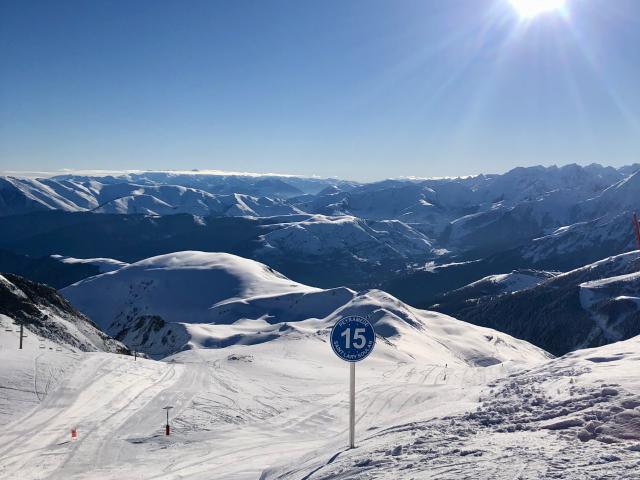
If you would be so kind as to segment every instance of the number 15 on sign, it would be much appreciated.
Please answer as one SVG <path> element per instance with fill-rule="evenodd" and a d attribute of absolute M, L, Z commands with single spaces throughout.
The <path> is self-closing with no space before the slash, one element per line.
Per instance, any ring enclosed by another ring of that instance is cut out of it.
<path fill-rule="evenodd" d="M 348 316 L 340 319 L 334 326 L 331 331 L 330 339 L 332 348 L 335 354 L 340 358 L 350 363 L 350 401 L 349 444 L 350 448 L 354 448 L 355 444 L 355 362 L 361 361 L 371 353 L 375 345 L 375 332 L 369 321 L 363 317 L 357 316 Z"/>

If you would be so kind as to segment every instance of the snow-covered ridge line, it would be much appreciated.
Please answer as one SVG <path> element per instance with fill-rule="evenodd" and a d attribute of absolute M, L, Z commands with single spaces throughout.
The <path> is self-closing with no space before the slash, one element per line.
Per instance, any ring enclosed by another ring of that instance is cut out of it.
<path fill-rule="evenodd" d="M 129 264 L 115 259 L 107 258 L 97 258 L 81 259 L 55 254 L 50 257 L 64 264 L 77 264 L 90 265 L 98 267 L 101 273 L 104 273 L 122 268 Z"/>
<path fill-rule="evenodd" d="M 201 169 L 183 170 L 179 169 L 157 170 L 127 169 L 125 170 L 70 170 L 48 171 L 28 171 L 0 170 L 0 176 L 12 176 L 18 178 L 49 178 L 75 176 L 90 176 L 94 177 L 109 176 L 116 176 L 125 177 L 132 174 L 147 174 L 188 175 L 230 176 L 251 177 L 271 177 L 294 178 L 308 178 L 313 179 L 332 178 L 315 175 L 288 174 L 229 171 L 210 169 Z"/>
<path fill-rule="evenodd" d="M 198 252 L 178 252 L 155 257 L 126 266 L 118 270 L 84 280 L 62 290 L 62 294 L 81 311 L 91 317 L 102 329 L 126 343 L 155 356 L 162 357 L 187 349 L 222 348 L 234 345 L 251 345 L 283 340 L 290 337 L 303 338 L 327 331 L 339 316 L 356 314 L 368 316 L 379 334 L 401 351 L 417 358 L 425 348 L 449 356 L 449 362 L 479 365 L 491 365 L 507 361 L 520 361 L 531 355 L 537 357 L 546 355 L 542 351 L 528 344 L 494 331 L 466 324 L 444 315 L 411 308 L 385 292 L 377 290 L 358 292 L 345 288 L 323 290 L 300 284 L 257 262 L 229 254 Z"/>

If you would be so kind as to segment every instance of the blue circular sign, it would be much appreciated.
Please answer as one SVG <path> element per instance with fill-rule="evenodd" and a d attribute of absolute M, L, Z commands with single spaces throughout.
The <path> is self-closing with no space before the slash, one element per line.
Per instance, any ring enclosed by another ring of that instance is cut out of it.
<path fill-rule="evenodd" d="M 348 316 L 339 320 L 332 328 L 330 338 L 332 348 L 335 354 L 342 359 L 349 362 L 357 362 L 362 360 L 370 354 L 375 345 L 375 332 L 373 327 L 369 321 L 363 317 L 357 316 Z"/>

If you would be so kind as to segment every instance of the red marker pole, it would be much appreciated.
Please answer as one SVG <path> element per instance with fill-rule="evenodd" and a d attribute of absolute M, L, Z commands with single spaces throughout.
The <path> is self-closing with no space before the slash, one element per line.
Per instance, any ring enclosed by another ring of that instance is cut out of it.
<path fill-rule="evenodd" d="M 167 406 L 162 408 L 166 410 L 166 420 L 165 431 L 165 435 L 168 436 L 170 435 L 169 414 L 169 410 L 173 408 L 172 406 Z"/>

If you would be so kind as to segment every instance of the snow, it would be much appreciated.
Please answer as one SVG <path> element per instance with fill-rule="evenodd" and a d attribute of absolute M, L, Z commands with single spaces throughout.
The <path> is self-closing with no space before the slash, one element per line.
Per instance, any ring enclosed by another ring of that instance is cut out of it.
<path fill-rule="evenodd" d="M 179 353 L 160 362 L 108 354 L 85 354 L 72 356 L 73 368 L 54 380 L 58 388 L 51 388 L 33 411 L 34 399 L 9 402 L 15 421 L 5 424 L 0 438 L 0 477 L 93 479 L 150 478 L 256 479 L 270 466 L 345 443 L 347 365 L 335 357 L 327 341 L 328 329 L 295 334 L 257 345 L 241 345 L 220 349 L 197 349 Z M 361 438 L 393 419 L 412 413 L 457 411 L 474 405 L 480 388 L 488 380 L 544 360 L 546 355 L 522 342 L 501 343 L 473 333 L 449 349 L 440 339 L 431 346 L 405 344 L 403 351 L 381 340 L 370 358 L 358 366 L 358 430 Z M 21 355 L 24 361 L 11 364 L 0 361 L 0 377 L 23 389 L 31 389 L 33 367 L 25 352 L 0 352 L 1 360 Z M 433 328 L 448 329 L 451 336 L 466 335 L 469 327 L 440 315 Z M 499 365 L 483 367 L 472 365 L 479 347 L 484 355 L 518 357 Z M 173 436 L 163 437 L 164 411 L 165 405 L 172 405 Z M 80 439 L 70 442 L 70 429 L 76 427 Z M 55 360 L 66 365 L 69 357 L 59 353 Z"/>
<path fill-rule="evenodd" d="M 103 479 L 141 478 L 253 480 L 257 479 L 424 478 L 453 479 L 574 478 L 634 478 L 640 439 L 640 383 L 635 372 L 640 355 L 640 339 L 573 353 L 553 361 L 531 349 L 523 358 L 486 367 L 469 364 L 465 351 L 427 348 L 415 349 L 410 355 L 381 340 L 371 357 L 357 365 L 357 449 L 347 450 L 348 366 L 331 353 L 326 330 L 311 334 L 299 334 L 256 345 L 238 345 L 221 349 L 194 349 L 157 361 L 101 353 L 67 354 L 53 352 L 44 354 L 37 364 L 51 366 L 51 371 L 36 371 L 38 385 L 49 384 L 48 389 L 33 389 L 35 352 L 0 351 L 1 399 L 0 478 Z M 172 436 L 163 436 L 166 406 L 171 405 Z M 70 441 L 70 428 L 78 428 L 78 441 Z M 494 348 L 497 342 L 486 339 L 485 348 Z"/>
<path fill-rule="evenodd" d="M 502 295 L 487 281 L 474 288 L 469 286 L 448 292 L 438 298 L 438 305 L 432 308 L 478 324 L 492 327 L 529 341 L 556 354 L 562 354 L 577 348 L 593 347 L 614 341 L 630 338 L 640 334 L 640 310 L 633 298 L 640 297 L 640 251 L 634 251 L 603 259 L 564 273 L 554 274 L 542 272 L 539 285 L 508 295 Z"/>
<path fill-rule="evenodd" d="M 473 326 L 438 313 L 414 309 L 381 290 L 321 289 L 300 284 L 257 262 L 227 254 L 189 251 L 158 256 L 130 264 L 103 258 L 53 257 L 64 263 L 98 265 L 104 273 L 65 288 L 62 294 L 106 331 L 154 358 L 145 359 L 100 352 L 80 352 L 71 345 L 30 331 L 20 352 L 12 317 L 0 314 L 0 478 L 302 480 L 439 478 L 444 479 L 639 478 L 640 427 L 639 337 L 555 359 L 528 343 L 490 329 Z M 351 185 L 292 178 L 290 184 L 261 184 L 253 177 L 229 180 L 223 172 L 130 172 L 121 177 L 62 177 L 50 180 L 3 179 L 3 185 L 18 190 L 35 208 L 117 213 L 276 216 L 264 229 L 262 254 L 326 257 L 340 250 L 364 261 L 380 262 L 390 258 L 447 253 L 430 239 L 450 224 L 452 240 L 466 241 L 483 228 L 488 231 L 509 217 L 550 227 L 552 233 L 534 242 L 524 256 L 539 260 L 630 234 L 627 212 L 612 220 L 609 210 L 631 206 L 639 176 L 618 183 L 621 173 L 604 167 L 518 168 L 504 175 L 441 180 L 385 181 L 367 185 Z M 604 260 L 549 280 L 550 285 L 570 284 L 593 323 L 593 329 L 607 341 L 619 339 L 640 310 L 640 273 L 627 271 L 638 261 L 638 251 Z M 365 315 L 373 324 L 379 339 L 374 353 L 357 367 L 357 449 L 346 450 L 348 366 L 334 357 L 326 338 L 336 319 L 349 314 Z M 488 283 L 510 293 L 527 289 L 541 281 L 534 273 L 514 272 L 487 277 L 467 287 Z M 40 305 L 39 310 L 72 337 L 91 340 L 94 333 Z M 172 436 L 163 436 L 164 410 L 171 404 Z M 288 202 L 261 194 L 276 191 L 286 199 L 303 192 L 321 192 Z M 0 285 L 21 299 L 28 297 L 2 275 Z M 596 268 L 604 278 L 570 282 Z M 70 441 L 70 428 L 78 428 L 79 440 Z M 447 267 L 425 264 L 428 271 Z M 228 185 L 213 184 L 220 175 Z"/>
<path fill-rule="evenodd" d="M 124 267 L 128 265 L 127 263 L 114 259 L 108 258 L 97 258 L 81 259 L 56 254 L 50 256 L 64 264 L 87 264 L 99 267 L 100 273 L 110 272 Z"/>
<path fill-rule="evenodd" d="M 281 255 L 285 252 L 303 257 L 314 256 L 332 256 L 337 251 L 346 251 L 371 261 L 381 262 L 390 258 L 424 256 L 434 254 L 430 240 L 422 233 L 399 221 L 367 221 L 348 215 L 336 216 L 314 215 L 306 218 L 294 217 L 290 218 L 284 217 L 284 221 L 274 225 L 278 228 L 260 237 L 264 245 L 262 249 L 258 250 L 257 255 L 272 256 L 276 253 Z"/>
<path fill-rule="evenodd" d="M 611 286 L 612 284 L 619 283 L 632 282 L 636 280 L 640 279 L 640 272 L 635 272 L 633 273 L 605 278 L 584 283 L 580 285 L 581 288 L 592 289 L 596 289 Z"/>
<path fill-rule="evenodd" d="M 69 177 L 48 179 L 31 179 L 8 177 L 0 177 L 0 196 L 3 209 L 0 214 L 7 215 L 42 210 L 62 210 L 71 212 L 90 211 L 96 213 L 163 215 L 183 213 L 199 215 L 248 216 L 269 216 L 301 213 L 298 209 L 279 199 L 270 198 L 262 193 L 276 194 L 289 191 L 297 193 L 302 192 L 286 182 L 275 186 L 263 180 L 263 184 L 255 185 L 251 184 L 245 185 L 241 179 L 237 187 L 240 191 L 258 194 L 253 196 L 234 192 L 227 194 L 212 193 L 206 189 L 216 190 L 216 186 L 195 184 L 203 188 L 193 188 L 190 184 L 194 177 L 182 178 L 187 185 L 166 184 L 166 180 L 181 178 L 153 176 L 154 180 L 145 176 L 119 179 L 99 177 Z M 3 190 L 15 189 L 10 196 L 3 198 Z"/>
<path fill-rule="evenodd" d="M 124 345 L 110 338 L 68 304 L 52 289 L 15 277 L 14 283 L 4 276 L 0 275 L 0 296 L 3 300 L 0 304 L 0 349 L 16 349 L 19 343 L 19 328 L 16 324 L 20 321 L 23 325 L 23 349 L 28 350 L 37 350 L 41 351 L 52 350 L 70 352 L 79 351 L 108 351 L 113 352 L 125 350 Z"/>
<path fill-rule="evenodd" d="M 70 373 L 74 362 L 81 357 L 70 352 L 60 353 L 56 351 L 56 344 L 47 340 L 47 348 L 39 349 L 30 338 L 25 339 L 24 349 L 20 351 L 17 347 L 17 336 L 9 338 L 3 330 L 0 339 L 0 427 L 16 421 L 34 409 L 39 408 L 41 402 L 47 395 L 55 390 L 66 374 Z M 3 476 L 3 472 L 5 457 L 0 449 L 0 478 L 12 478 Z M 0 445 L 4 445 L 6 438 L 0 433 Z M 7 340 L 16 340 L 10 344 Z"/>
<path fill-rule="evenodd" d="M 600 257 L 630 250 L 637 248 L 632 228 L 632 211 L 624 211 L 620 213 L 615 209 L 592 220 L 578 222 L 556 229 L 550 233 L 534 240 L 523 249 L 523 258 L 535 263 L 561 262 L 563 258 L 574 256 L 580 258 L 586 258 L 593 259 L 594 252 Z"/>
<path fill-rule="evenodd" d="M 522 271 L 515 271 L 508 274 L 501 274 L 491 275 L 471 283 L 463 288 L 478 287 L 488 283 L 499 287 L 501 293 L 513 293 L 533 287 L 548 279 L 556 275 L 552 272 L 536 271 L 524 270 Z"/>
<path fill-rule="evenodd" d="M 381 258 L 390 255 L 394 264 L 388 270 L 398 271 L 439 256 L 442 252 L 491 254 L 509 246 L 503 244 L 508 233 L 514 234 L 513 243 L 524 244 L 549 232 L 555 233 L 524 252 L 524 257 L 538 263 L 551 255 L 571 254 L 577 249 L 608 245 L 602 255 L 624 250 L 608 243 L 609 237 L 632 237 L 620 228 L 620 222 L 592 225 L 594 221 L 632 207 L 640 174 L 627 175 L 634 169 L 614 169 L 610 167 L 569 165 L 565 166 L 518 168 L 501 175 L 481 175 L 451 179 L 393 179 L 365 184 L 335 179 L 324 179 L 282 175 L 261 175 L 214 171 L 168 171 L 74 172 L 49 178 L 0 177 L 0 216 L 46 210 L 158 216 L 179 214 L 261 218 L 279 216 L 293 217 L 282 223 L 281 231 L 267 233 L 262 239 L 262 248 L 256 256 L 282 268 L 289 255 L 305 254 L 349 256 L 342 262 L 360 260 L 362 269 L 374 269 L 385 263 Z M 311 220 L 295 224 L 299 215 L 354 218 L 354 223 Z M 543 268 L 557 268 L 553 265 L 539 265 Z M 364 253 L 374 249 L 372 256 Z"/>
<path fill-rule="evenodd" d="M 444 315 L 414 309 L 382 291 L 355 292 L 345 288 L 323 290 L 296 283 L 260 263 L 228 254 L 197 252 L 179 252 L 140 261 L 119 270 L 83 280 L 61 291 L 74 306 L 94 320 L 102 329 L 126 344 L 159 358 L 187 349 L 200 348 L 220 348 L 238 344 L 253 345 L 291 336 L 310 335 L 321 329 L 328 329 L 343 314 L 360 314 L 370 318 L 378 334 L 385 336 L 399 350 L 408 349 L 411 355 L 415 355 L 412 349 L 430 348 L 439 352 L 445 344 L 468 362 L 480 364 L 498 363 L 506 359 L 519 360 L 521 350 L 534 349 L 527 344 L 498 335 L 491 331 L 463 323 Z M 497 340 L 488 354 L 485 335 Z"/>
<path fill-rule="evenodd" d="M 0 348 L 0 478 L 101 479 L 134 478 L 232 480 L 387 478 L 489 479 L 540 478 L 632 478 L 640 445 L 640 384 L 636 375 L 640 338 L 553 359 L 539 348 L 493 330 L 470 325 L 442 314 L 414 309 L 382 291 L 321 290 L 298 284 L 256 262 L 226 254 L 182 252 L 152 258 L 80 282 L 63 293 L 93 310 L 101 323 L 120 313 L 109 305 L 123 300 L 151 313 L 162 312 L 183 337 L 161 361 L 103 353 L 72 353 Z M 351 314 L 366 315 L 374 325 L 379 339 L 371 356 L 357 365 L 357 449 L 347 450 L 348 367 L 332 353 L 328 340 L 330 328 L 339 317 Z M 164 437 L 165 406 L 171 406 L 172 436 Z M 70 428 L 77 428 L 79 439 L 71 442 Z M 211 319 L 210 312 L 221 312 L 219 321 Z"/>
<path fill-rule="evenodd" d="M 292 281 L 262 264 L 229 254 L 198 252 L 180 252 L 151 258 L 126 266 L 118 270 L 83 280 L 62 290 L 62 294 L 69 299 L 74 306 L 87 315 L 105 331 L 115 335 L 130 327 L 133 319 L 153 322 L 153 318 L 160 317 L 166 322 L 193 323 L 229 322 L 237 320 L 234 312 L 224 305 L 237 301 L 244 304 L 259 302 L 263 296 L 302 296 L 319 290 Z M 187 338 L 185 333 L 174 340 L 179 343 Z M 185 328 L 178 326 L 173 333 L 177 335 Z M 166 332 L 172 328 L 168 327 L 162 331 Z"/>
<path fill-rule="evenodd" d="M 427 478 L 450 479 L 578 478 L 585 479 L 618 478 L 637 478 L 637 452 L 640 447 L 640 414 L 636 407 L 640 406 L 640 383 L 635 375 L 636 363 L 640 357 L 640 339 L 635 339 L 591 350 L 578 351 L 529 370 L 488 382 L 475 406 L 465 413 L 429 411 L 418 414 L 412 414 L 367 434 L 355 450 L 346 450 L 337 446 L 330 446 L 271 469 L 263 479 L 287 479 L 302 478 L 314 471 L 312 478 L 336 479 L 349 478 Z"/>

